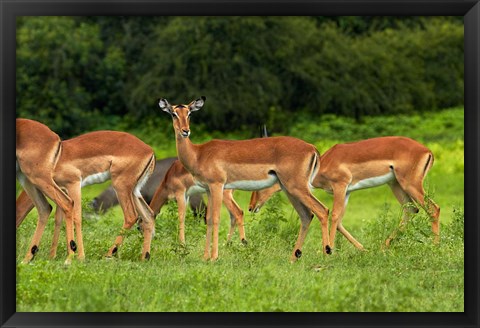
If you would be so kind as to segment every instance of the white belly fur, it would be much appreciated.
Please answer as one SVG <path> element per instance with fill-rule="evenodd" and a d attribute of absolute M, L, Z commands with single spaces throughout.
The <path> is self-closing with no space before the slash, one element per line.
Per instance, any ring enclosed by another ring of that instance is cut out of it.
<path fill-rule="evenodd" d="M 386 174 L 381 176 L 369 178 L 362 180 L 358 181 L 355 185 L 351 185 L 347 188 L 347 192 L 363 189 L 379 186 L 387 183 L 394 180 L 395 179 L 394 172 L 390 172 Z"/>
<path fill-rule="evenodd" d="M 207 190 L 201 186 L 199 185 L 194 185 L 190 187 L 186 192 L 187 197 L 189 197 L 196 194 L 206 193 Z"/>
<path fill-rule="evenodd" d="M 105 172 L 96 173 L 86 177 L 81 181 L 81 186 L 82 188 L 89 185 L 93 184 L 102 183 L 110 179 L 111 176 L 109 171 L 105 171 Z"/>
<path fill-rule="evenodd" d="M 277 176 L 273 174 L 269 174 L 268 178 L 264 180 L 244 180 L 232 182 L 225 185 L 224 189 L 235 189 L 248 191 L 252 191 L 264 189 L 270 187 L 277 182 L 278 182 L 278 180 Z"/>

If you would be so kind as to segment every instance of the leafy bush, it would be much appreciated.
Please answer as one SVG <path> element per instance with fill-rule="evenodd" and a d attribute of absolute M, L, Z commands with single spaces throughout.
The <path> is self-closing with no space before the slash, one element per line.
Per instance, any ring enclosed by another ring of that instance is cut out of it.
<path fill-rule="evenodd" d="M 313 143 L 318 144 L 318 148 L 322 153 L 326 148 L 321 145 L 326 142 L 328 147 L 332 146 L 331 141 L 346 142 L 382 136 L 397 135 L 407 136 L 422 142 L 427 143 L 433 142 L 445 146 L 448 141 L 449 148 L 453 143 L 462 143 L 460 149 L 463 149 L 464 127 L 464 108 L 454 108 L 435 112 L 426 112 L 406 115 L 406 114 L 397 115 L 373 116 L 368 116 L 363 118 L 363 123 L 355 122 L 354 118 L 349 118 L 332 115 L 324 115 L 313 121 L 308 115 L 299 115 L 296 121 L 291 124 L 287 134 Z"/>
<path fill-rule="evenodd" d="M 39 120 L 64 137 L 76 135 L 104 124 L 114 115 L 118 115 L 121 111 L 119 107 L 122 98 L 125 62 L 122 50 L 114 45 L 105 46 L 99 36 L 99 26 L 69 17 L 24 17 L 18 20 L 17 43 L 17 62 L 16 97 L 17 116 Z"/>
<path fill-rule="evenodd" d="M 203 122 L 207 131 L 247 131 L 266 123 L 273 132 L 285 133 L 300 112 L 315 121 L 329 114 L 351 117 L 359 122 L 369 116 L 389 114 L 411 113 L 463 105 L 463 24 L 461 19 L 442 18 L 342 17 L 103 17 L 21 17 L 17 25 L 17 115 L 42 121 L 65 138 L 84 132 L 102 128 L 111 128 L 127 115 L 131 124 L 140 125 L 160 115 L 156 102 L 159 97 L 165 97 L 173 103 L 187 102 L 201 95 L 207 96 L 207 107 L 196 115 L 198 123 Z M 377 132 L 381 133 L 383 127 L 379 125 Z"/>

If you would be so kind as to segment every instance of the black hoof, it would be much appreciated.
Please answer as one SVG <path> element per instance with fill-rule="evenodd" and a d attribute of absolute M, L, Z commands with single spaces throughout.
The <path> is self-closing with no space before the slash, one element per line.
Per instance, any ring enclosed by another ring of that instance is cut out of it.
<path fill-rule="evenodd" d="M 248 246 L 248 243 L 246 239 L 242 239 L 241 242 L 242 244 L 246 246 L 247 244 Z"/>
<path fill-rule="evenodd" d="M 70 247 L 73 252 L 75 252 L 77 249 L 76 243 L 72 240 L 70 242 Z"/>
<path fill-rule="evenodd" d="M 331 254 L 332 252 L 332 251 L 329 245 L 327 245 L 325 249 L 327 254 Z"/>
<path fill-rule="evenodd" d="M 296 258 L 300 258 L 302 255 L 302 254 L 301 250 L 297 249 L 295 252 L 295 256 Z"/>
<path fill-rule="evenodd" d="M 145 260 L 149 260 L 150 258 L 150 253 L 148 252 L 146 252 L 145 256 Z"/>
<path fill-rule="evenodd" d="M 38 252 L 38 248 L 35 244 L 34 246 L 32 246 L 31 250 L 31 254 L 34 255 Z"/>
<path fill-rule="evenodd" d="M 118 249 L 117 247 L 114 247 L 112 251 L 112 255 L 115 255 L 117 253 Z"/>

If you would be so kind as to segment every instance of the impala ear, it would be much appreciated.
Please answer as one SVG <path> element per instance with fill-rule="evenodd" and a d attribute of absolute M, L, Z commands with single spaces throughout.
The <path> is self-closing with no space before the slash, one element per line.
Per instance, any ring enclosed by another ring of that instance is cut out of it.
<path fill-rule="evenodd" d="M 189 106 L 189 108 L 191 112 L 199 110 L 202 108 L 205 102 L 206 98 L 205 96 L 200 96 L 202 97 L 192 102 Z"/>
<path fill-rule="evenodd" d="M 172 114 L 172 108 L 171 106 L 166 99 L 162 98 L 160 99 L 158 104 L 160 108 L 161 109 L 166 112 L 170 114 Z"/>

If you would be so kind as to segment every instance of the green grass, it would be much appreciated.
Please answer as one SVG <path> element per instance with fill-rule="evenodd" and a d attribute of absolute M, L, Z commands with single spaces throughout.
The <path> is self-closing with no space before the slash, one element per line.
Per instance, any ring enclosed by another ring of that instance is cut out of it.
<path fill-rule="evenodd" d="M 326 256 L 321 253 L 321 230 L 317 218 L 312 221 L 300 260 L 293 264 L 288 261 L 300 227 L 299 219 L 283 194 L 277 194 L 255 215 L 245 213 L 245 226 L 248 245 L 243 247 L 236 232 L 231 243 L 225 243 L 230 219 L 222 207 L 219 260 L 214 263 L 202 261 L 206 230 L 203 221 L 188 214 L 186 222 L 186 248 L 177 244 L 178 224 L 175 204 L 169 204 L 157 218 L 150 262 L 139 262 L 143 236 L 135 229 L 129 231 L 117 257 L 107 261 L 104 256 L 122 225 L 122 213 L 118 207 L 96 219 L 83 219 L 83 229 L 87 260 L 83 262 L 75 261 L 69 268 L 63 265 L 66 254 L 64 230 L 56 260 L 47 259 L 53 231 L 53 220 L 49 221 L 38 254 L 30 265 L 17 265 L 17 311 L 132 311 L 298 311 L 302 312 L 337 311 L 355 312 L 368 311 L 462 312 L 464 308 L 464 250 L 463 231 L 464 213 L 463 132 L 458 129 L 464 114 L 457 109 L 439 114 L 424 124 L 433 128 L 423 130 L 424 137 L 415 136 L 433 150 L 436 160 L 425 183 L 429 194 L 441 207 L 441 245 L 433 245 L 429 220 L 423 211 L 416 215 L 388 249 L 382 248 L 384 241 L 400 221 L 401 209 L 388 187 L 384 186 L 352 193 L 343 222 L 346 229 L 366 247 L 366 252 L 357 251 L 341 234 L 337 234 L 334 255 Z M 17 231 L 17 264 L 23 259 L 36 224 L 36 213 L 34 209 Z M 87 202 L 97 195 L 107 184 L 84 187 L 83 200 Z M 234 196 L 246 213 L 250 193 L 237 191 Z M 340 139 L 309 139 L 323 151 Z M 332 197 L 317 189 L 314 194 L 331 209 Z M 172 155 L 172 144 L 153 146 L 163 150 L 158 157 Z M 444 116 L 452 120 L 449 131 L 437 127 L 445 125 Z M 305 135 L 312 136 L 313 124 L 304 128 Z M 435 131 L 442 135 L 435 138 Z"/>

